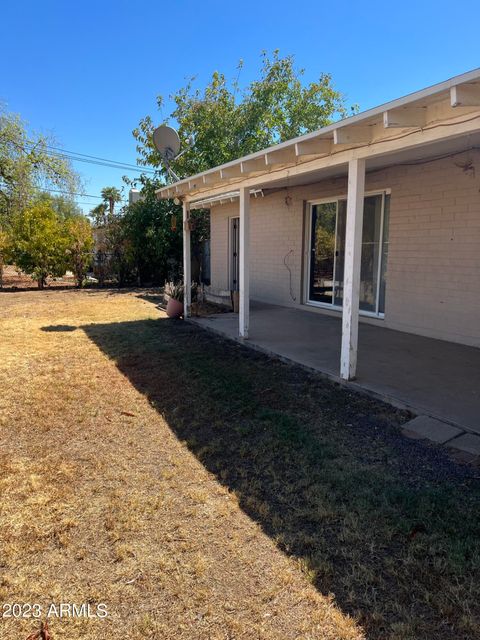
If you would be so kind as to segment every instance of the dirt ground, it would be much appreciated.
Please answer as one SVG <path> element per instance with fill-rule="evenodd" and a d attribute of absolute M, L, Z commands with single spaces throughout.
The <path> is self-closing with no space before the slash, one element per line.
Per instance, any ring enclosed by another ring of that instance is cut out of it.
<path fill-rule="evenodd" d="M 37 283 L 29 276 L 19 271 L 13 265 L 6 265 L 3 270 L 3 276 L 2 281 L 3 287 L 3 291 L 8 292 L 15 290 L 26 290 L 37 289 L 38 287 Z M 52 289 L 75 287 L 75 284 L 73 276 L 66 276 L 62 278 L 49 278 L 47 282 L 47 288 Z"/>
<path fill-rule="evenodd" d="M 51 639 L 291 639 L 472 639 L 479 636 L 479 507 L 477 471 L 453 465 L 440 450 L 402 439 L 397 428 L 408 416 L 382 404 L 355 396 L 313 376 L 208 335 L 181 321 L 170 321 L 157 306 L 158 297 L 150 292 L 49 290 L 0 294 L 0 604 L 0 638 L 25 638 L 39 627 L 40 619 L 5 616 L 7 603 L 37 603 L 43 620 L 51 604 L 58 605 L 49 618 Z M 107 617 L 57 616 L 59 603 L 89 604 L 93 616 L 106 604 Z"/>

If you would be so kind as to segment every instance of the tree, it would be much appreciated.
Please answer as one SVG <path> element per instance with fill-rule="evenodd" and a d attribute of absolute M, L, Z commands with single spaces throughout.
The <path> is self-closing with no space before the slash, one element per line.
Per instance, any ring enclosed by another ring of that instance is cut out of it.
<path fill-rule="evenodd" d="M 321 74 L 318 80 L 305 84 L 304 70 L 295 68 L 293 56 L 280 57 L 279 52 L 274 50 L 272 57 L 263 52 L 259 79 L 250 83 L 242 90 L 237 79 L 229 82 L 223 73 L 215 72 L 204 90 L 194 89 L 194 78 L 171 97 L 175 106 L 165 123 L 173 122 L 178 129 L 184 154 L 173 163 L 173 168 L 180 177 L 187 177 L 296 136 L 321 128 L 336 119 L 346 117 L 349 113 L 343 96 L 333 87 L 330 74 Z M 142 193 L 146 196 L 144 202 L 127 207 L 126 220 L 140 274 L 145 274 L 149 271 L 163 276 L 168 269 L 166 261 L 172 259 L 181 264 L 181 232 L 169 233 L 168 228 L 173 212 L 181 221 L 181 214 L 172 202 L 157 203 L 149 194 L 169 178 L 153 145 L 152 136 L 155 125 L 151 116 L 145 116 L 133 132 L 137 142 L 138 164 L 159 167 L 158 176 L 153 180 L 145 175 L 141 175 Z M 192 235 L 192 254 L 200 263 L 202 242 L 208 237 L 208 213 L 204 211 L 193 211 L 194 229 Z M 164 105 L 164 97 L 158 96 L 157 103 L 160 110 Z M 239 75 L 243 65 L 239 63 Z"/>
<path fill-rule="evenodd" d="M 79 177 L 73 170 L 68 160 L 53 151 L 52 147 L 57 146 L 54 138 L 27 131 L 27 126 L 18 115 L 7 113 L 0 104 L 0 232 L 9 235 L 13 217 L 32 205 L 40 190 L 52 188 L 71 193 L 80 188 Z M 0 287 L 2 279 L 2 271 L 5 257 L 0 246 Z"/>
<path fill-rule="evenodd" d="M 92 254 L 94 242 L 92 230 L 90 222 L 83 216 L 76 216 L 67 219 L 64 223 L 65 235 L 66 239 L 65 244 L 68 265 L 72 270 L 74 274 L 77 286 L 81 287 L 89 267 L 92 261 Z"/>
<path fill-rule="evenodd" d="M 124 232 L 121 222 L 121 216 L 115 214 L 115 204 L 121 201 L 122 197 L 120 190 L 115 187 L 105 187 L 100 191 L 104 201 L 91 210 L 90 215 L 94 221 L 95 229 L 94 233 L 95 239 L 95 272 L 102 286 L 107 277 L 115 277 L 121 285 L 128 279 L 128 271 L 130 267 L 130 257 L 127 248 L 129 244 L 128 239 L 124 237 Z"/>
<path fill-rule="evenodd" d="M 48 276 L 62 276 L 65 272 L 68 265 L 66 234 L 51 204 L 47 202 L 40 202 L 24 210 L 19 211 L 14 215 L 11 226 L 11 256 L 16 266 L 36 280 L 40 289 L 44 287 Z"/>
<path fill-rule="evenodd" d="M 144 189 L 144 199 L 126 207 L 122 221 L 125 231 L 125 235 L 129 240 L 131 258 L 139 284 L 152 283 L 164 283 L 166 279 L 173 280 L 178 279 L 182 262 L 182 208 L 171 201 L 160 201 L 156 199 L 154 189 L 148 185 Z"/>
<path fill-rule="evenodd" d="M 91 210 L 90 215 L 94 222 L 95 226 L 99 227 L 105 225 L 107 221 L 106 215 L 108 206 L 104 203 L 101 203 L 95 207 Z"/>
<path fill-rule="evenodd" d="M 76 204 L 76 203 L 71 196 L 61 195 L 53 195 L 42 191 L 35 199 L 35 201 L 42 202 L 48 202 L 55 212 L 60 220 L 66 220 L 83 215 L 80 206 Z"/>
<path fill-rule="evenodd" d="M 11 238 L 8 232 L 0 228 L 0 290 L 3 286 L 3 266 L 7 263 L 9 256 L 9 251 L 11 247 Z"/>
<path fill-rule="evenodd" d="M 114 213 L 114 208 L 116 203 L 120 202 L 122 198 L 120 190 L 115 187 L 106 187 L 101 190 L 101 195 L 106 205 L 108 205 L 109 217 L 113 219 Z"/>
<path fill-rule="evenodd" d="M 108 269 L 109 275 L 115 279 L 119 286 L 123 286 L 134 279 L 131 241 L 127 233 L 127 229 L 122 215 L 116 215 L 110 219 L 105 229 L 105 245 L 108 258 Z"/>
<path fill-rule="evenodd" d="M 50 187 L 69 192 L 73 192 L 79 188 L 79 177 L 73 170 L 68 160 L 60 155 L 53 152 L 52 148 L 56 143 L 54 138 L 27 131 L 26 125 L 18 115 L 8 113 L 0 106 L 0 215 L 4 219 L 29 205 L 29 199 L 41 189 Z"/>
<path fill-rule="evenodd" d="M 193 79 L 171 97 L 176 106 L 166 121 L 176 122 L 183 149 L 188 149 L 174 164 L 174 171 L 184 178 L 291 138 L 320 128 L 349 114 L 342 94 L 334 90 L 330 74 L 321 74 L 318 80 L 305 85 L 303 81 L 304 70 L 295 68 L 293 56 L 280 57 L 279 52 L 274 50 L 272 58 L 263 53 L 259 80 L 253 81 L 242 91 L 237 80 L 229 83 L 225 76 L 217 71 L 213 73 L 211 81 L 203 91 L 193 88 Z M 133 132 L 137 142 L 140 164 L 161 167 L 161 158 L 153 146 L 152 136 L 155 126 L 151 116 L 145 116 Z M 164 100 L 161 95 L 156 100 L 159 108 L 163 108 Z"/>

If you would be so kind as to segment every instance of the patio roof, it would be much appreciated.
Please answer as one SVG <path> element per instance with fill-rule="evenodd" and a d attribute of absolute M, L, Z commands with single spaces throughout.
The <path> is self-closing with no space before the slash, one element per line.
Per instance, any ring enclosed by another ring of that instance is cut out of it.
<path fill-rule="evenodd" d="M 278 188 L 318 182 L 329 177 L 347 175 L 344 276 L 340 362 L 340 377 L 344 380 L 355 380 L 357 366 L 359 301 L 365 178 L 368 171 L 400 164 L 414 164 L 480 147 L 480 68 L 318 130 L 212 169 L 157 190 L 158 198 L 180 198 L 183 206 L 183 238 L 184 318 L 190 317 L 191 291 L 191 229 L 190 210 L 194 208 L 209 208 L 217 203 L 238 199 L 239 235 L 239 302 L 238 331 L 241 339 L 247 340 L 249 335 L 250 293 L 250 203 L 252 195 L 267 193 L 270 188 Z"/>
<path fill-rule="evenodd" d="M 472 147 L 480 144 L 480 68 L 446 81 L 334 123 L 319 130 L 276 145 L 163 187 L 155 192 L 160 199 L 178 197 L 187 202 L 214 200 L 223 194 L 233 194 L 237 187 L 249 187 L 254 191 L 265 185 L 280 185 L 286 180 L 292 185 L 345 171 L 348 163 L 352 158 L 365 159 L 369 170 L 394 162 L 411 161 L 430 155 L 455 152 L 465 146 L 464 138 L 468 136 Z"/>

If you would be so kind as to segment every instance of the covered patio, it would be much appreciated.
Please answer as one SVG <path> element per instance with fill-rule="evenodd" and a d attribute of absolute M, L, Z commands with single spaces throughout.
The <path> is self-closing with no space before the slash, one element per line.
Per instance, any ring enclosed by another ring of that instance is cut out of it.
<path fill-rule="evenodd" d="M 480 434 L 480 350 L 476 348 L 392 330 L 359 322 L 358 363 L 356 380 L 347 384 L 353 388 L 366 391 L 394 404 L 410 408 L 416 413 L 431 416 L 453 424 L 462 429 Z M 340 382 L 339 367 L 342 331 L 342 317 L 334 317 L 310 311 L 251 301 L 250 309 L 250 335 L 245 344 L 261 351 L 307 367 Z M 191 318 L 192 322 L 238 341 L 238 314 L 224 313 L 201 318 Z"/>
<path fill-rule="evenodd" d="M 479 286 L 480 194 L 477 168 L 480 164 L 480 73 L 478 69 L 348 118 L 158 189 L 157 197 L 183 202 L 184 318 L 191 317 L 191 210 L 210 210 L 212 273 L 208 294 L 213 302 L 224 301 L 238 291 L 238 313 L 191 320 L 261 350 L 308 367 L 343 383 L 442 422 L 438 429 L 473 432 L 480 451 L 480 321 Z"/>

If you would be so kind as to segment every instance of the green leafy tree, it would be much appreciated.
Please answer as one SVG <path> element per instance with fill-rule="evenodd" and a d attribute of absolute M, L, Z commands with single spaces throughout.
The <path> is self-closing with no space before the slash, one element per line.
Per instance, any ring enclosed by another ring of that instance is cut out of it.
<path fill-rule="evenodd" d="M 344 97 L 334 88 L 330 74 L 321 74 L 317 81 L 304 84 L 304 70 L 295 68 L 293 56 L 280 57 L 279 52 L 274 50 L 272 58 L 263 52 L 260 77 L 241 90 L 238 81 L 229 82 L 222 73 L 214 72 L 211 80 L 203 90 L 195 89 L 192 80 L 172 96 L 175 107 L 166 122 L 172 122 L 177 125 L 183 148 L 189 148 L 174 164 L 174 170 L 182 177 L 192 175 L 291 138 L 317 129 L 348 115 Z M 152 142 L 152 135 L 155 125 L 151 116 L 145 116 L 134 131 L 141 164 L 161 167 L 161 159 Z M 157 102 L 159 109 L 163 109 L 164 97 L 158 96 Z"/>
<path fill-rule="evenodd" d="M 94 225 L 93 230 L 94 245 L 93 250 L 93 268 L 94 274 L 98 279 L 100 285 L 103 286 L 106 280 L 109 276 L 109 266 L 110 260 L 107 251 L 108 250 L 106 238 L 106 225 L 98 226 Z"/>
<path fill-rule="evenodd" d="M 130 243 L 131 258 L 139 284 L 152 283 L 158 283 L 162 284 L 167 280 L 174 280 L 179 277 L 182 261 L 182 208 L 171 201 L 157 201 L 153 187 L 147 185 L 144 189 L 144 199 L 126 207 L 122 223 Z"/>
<path fill-rule="evenodd" d="M 92 228 L 89 220 L 83 216 L 77 215 L 78 216 L 67 218 L 64 222 L 65 244 L 68 266 L 73 272 L 77 286 L 81 287 L 85 278 L 88 269 L 92 262 L 92 253 L 94 244 Z"/>
<path fill-rule="evenodd" d="M 79 177 L 73 170 L 68 160 L 55 153 L 51 149 L 56 143 L 54 138 L 29 132 L 26 125 L 18 115 L 9 113 L 0 107 L 0 215 L 4 218 L 12 215 L 30 204 L 30 199 L 43 188 L 54 188 L 72 193 L 79 188 Z"/>
<path fill-rule="evenodd" d="M 106 279 L 114 278 L 121 286 L 132 277 L 131 270 L 130 240 L 126 237 L 122 221 L 122 214 L 115 213 L 115 205 L 122 200 L 121 191 L 115 187 L 105 187 L 100 192 L 104 201 L 91 210 L 90 215 L 94 223 L 94 236 L 95 272 L 102 286 Z"/>
<path fill-rule="evenodd" d="M 18 115 L 8 113 L 0 104 L 0 231 L 9 236 L 13 217 L 32 205 L 41 190 L 52 188 L 71 193 L 80 188 L 80 181 L 78 176 L 73 170 L 68 160 L 53 152 L 52 147 L 57 146 L 54 138 L 29 132 L 26 125 Z M 0 257 L 0 287 L 2 280 L 3 264 L 6 263 L 6 257 L 3 253 Z"/>
<path fill-rule="evenodd" d="M 90 215 L 96 227 L 100 227 L 106 224 L 107 220 L 107 213 L 108 205 L 104 203 L 101 203 L 95 207 L 91 210 Z"/>
<path fill-rule="evenodd" d="M 83 215 L 80 207 L 76 203 L 71 196 L 61 195 L 53 195 L 42 191 L 35 199 L 36 202 L 46 202 L 50 204 L 60 220 L 66 220 Z"/>
<path fill-rule="evenodd" d="M 216 71 L 204 89 L 195 89 L 193 78 L 170 97 L 175 105 L 169 116 L 163 120 L 177 127 L 185 153 L 173 163 L 172 168 L 181 177 L 192 175 L 299 135 L 315 130 L 356 111 L 356 106 L 349 110 L 341 93 L 335 89 L 330 74 L 321 74 L 316 81 L 305 83 L 304 70 L 296 68 L 293 56 L 281 57 L 277 50 L 271 56 L 263 52 L 259 78 L 242 89 L 238 81 L 243 66 L 240 61 L 236 80 L 229 81 L 224 74 Z M 139 273 L 146 274 L 149 268 L 162 277 L 167 270 L 167 259 L 181 263 L 181 214 L 173 203 L 157 203 L 149 194 L 168 179 L 158 153 L 153 146 L 152 135 L 156 125 L 152 117 L 146 115 L 132 133 L 137 141 L 138 164 L 159 167 L 159 174 L 154 180 L 144 175 L 140 178 L 146 201 L 128 207 L 126 216 L 129 236 L 134 247 Z M 197 265 L 201 262 L 202 242 L 208 238 L 209 228 L 208 211 L 194 211 L 192 215 L 194 226 L 192 237 L 193 256 Z M 169 233 L 168 226 L 175 210 L 180 221 L 177 233 Z M 158 108 L 162 111 L 166 100 L 161 95 L 157 99 Z"/>
<path fill-rule="evenodd" d="M 106 231 L 106 244 L 110 260 L 109 268 L 110 274 L 116 281 L 119 286 L 124 286 L 133 280 L 135 276 L 133 267 L 132 250 L 131 241 L 127 233 L 123 218 L 122 216 L 118 215 L 108 224 Z"/>
<path fill-rule="evenodd" d="M 18 212 L 14 215 L 11 226 L 11 247 L 10 254 L 13 261 L 17 267 L 37 281 L 39 287 L 43 289 L 49 276 L 62 276 L 68 267 L 67 246 L 67 241 L 64 228 L 51 205 L 46 202 L 40 202 L 24 210 Z"/>

